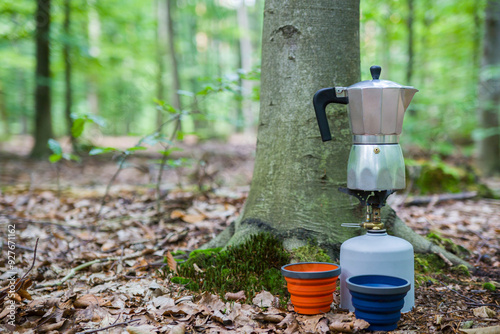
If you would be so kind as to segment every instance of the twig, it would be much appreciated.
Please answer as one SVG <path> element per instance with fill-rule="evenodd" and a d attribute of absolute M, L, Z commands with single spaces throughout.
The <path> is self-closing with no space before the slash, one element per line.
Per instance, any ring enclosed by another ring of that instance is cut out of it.
<path fill-rule="evenodd" d="M 111 257 L 93 260 L 82 264 L 76 267 L 71 269 L 69 273 L 65 276 L 59 282 L 43 284 L 35 286 L 34 289 L 59 286 L 76 275 L 77 272 L 94 264 L 120 260 L 121 257 L 115 257 Z M 138 252 L 122 257 L 122 260 L 126 260 L 136 258 L 147 254 L 150 252 L 150 248 L 142 251 Z"/>
<path fill-rule="evenodd" d="M 108 183 L 106 187 L 105 192 L 101 200 L 99 208 L 95 217 L 95 221 L 97 221 L 100 217 L 103 208 L 106 202 L 106 200 L 109 194 L 111 186 L 112 186 L 115 180 L 119 174 L 123 169 L 124 164 L 128 156 L 128 155 L 123 154 L 123 155 L 117 169 Z"/>
<path fill-rule="evenodd" d="M 162 144 L 164 151 L 162 154 L 162 157 L 156 185 L 156 206 L 157 216 L 159 217 L 161 213 L 161 190 L 160 188 L 163 175 L 163 171 L 165 167 L 167 160 L 168 156 L 166 152 L 170 145 L 165 145 L 165 146 Z M 178 116 L 177 118 L 176 116 L 176 121 L 175 126 L 170 139 L 170 142 L 172 142 L 176 135 L 180 125 L 180 116 Z"/>
<path fill-rule="evenodd" d="M 437 252 L 432 252 L 437 255 L 450 267 L 454 266 L 452 265 L 454 264 L 441 253 Z"/>
<path fill-rule="evenodd" d="M 32 263 L 30 267 L 26 273 L 16 282 L 15 287 L 15 291 L 12 291 L 15 293 L 21 289 L 24 284 L 25 279 L 30 272 L 33 268 L 36 260 L 36 255 L 39 238 L 37 238 L 34 250 L 34 254 Z M 8 289 L 4 289 L 6 290 L 0 291 L 0 302 L 10 293 Z"/>
<path fill-rule="evenodd" d="M 95 333 L 112 328 L 119 326 L 127 325 L 133 322 L 140 321 L 140 319 L 135 319 L 131 320 L 114 324 L 101 328 L 92 330 L 88 330 L 80 332 L 75 333 L 77 334 L 88 334 Z"/>
<path fill-rule="evenodd" d="M 474 303 L 475 304 L 481 304 L 481 303 L 473 299 L 463 295 L 457 291 L 447 286 L 447 285 L 440 281 L 438 281 L 438 282 L 449 290 L 455 293 L 461 297 Z"/>

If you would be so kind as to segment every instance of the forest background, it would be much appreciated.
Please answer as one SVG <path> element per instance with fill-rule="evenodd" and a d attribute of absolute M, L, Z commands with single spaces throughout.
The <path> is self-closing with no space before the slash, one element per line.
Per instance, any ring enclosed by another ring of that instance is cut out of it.
<path fill-rule="evenodd" d="M 174 113 L 182 120 L 177 137 L 194 134 L 198 140 L 225 139 L 235 133 L 256 134 L 258 115 L 260 52 L 263 0 L 187 0 L 167 1 L 107 0 L 59 0 L 55 1 L 5 0 L 0 5 L 0 140 L 4 142 L 18 135 L 42 134 L 31 154 L 37 156 L 49 154 L 47 139 L 71 136 L 71 125 L 77 119 L 101 125 L 88 128 L 78 140 L 90 145 L 97 136 L 147 135 L 154 132 Z M 401 141 L 406 157 L 440 159 L 455 156 L 477 159 L 485 174 L 498 173 L 500 157 L 500 129 L 498 125 L 499 68 L 500 58 L 493 62 L 486 57 L 498 48 L 498 27 L 488 34 L 487 1 L 390 0 L 386 1 L 361 1 L 361 72 L 363 81 L 369 79 L 368 68 L 375 63 L 382 66 L 382 78 L 419 88 L 405 119 L 404 132 Z M 49 78 L 34 72 L 43 60 L 36 52 L 35 42 L 38 35 L 44 43 L 44 34 L 37 33 L 37 27 L 44 26 L 48 21 L 50 34 L 45 42 L 50 44 Z M 50 87 L 51 92 L 41 97 L 52 101 L 36 101 L 35 92 L 41 86 Z M 50 123 L 35 123 L 37 113 Z"/>

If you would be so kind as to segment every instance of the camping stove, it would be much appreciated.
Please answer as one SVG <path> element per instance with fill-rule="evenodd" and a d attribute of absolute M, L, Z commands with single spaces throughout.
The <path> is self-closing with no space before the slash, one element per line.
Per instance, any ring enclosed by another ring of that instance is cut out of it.
<path fill-rule="evenodd" d="M 387 235 L 381 217 L 381 209 L 385 204 L 388 197 L 397 190 L 405 188 L 405 168 L 403 154 L 398 141 L 402 128 L 404 114 L 413 97 L 418 90 L 410 86 L 403 86 L 394 82 L 380 79 L 381 67 L 373 65 L 370 69 L 372 80 L 363 81 L 347 87 L 334 87 L 321 89 L 314 95 L 313 102 L 321 135 L 323 141 L 328 141 L 332 139 L 325 110 L 327 105 L 331 103 L 348 104 L 349 116 L 353 139 L 348 162 L 347 175 L 347 187 L 339 190 L 358 199 L 366 208 L 366 219 L 360 223 L 343 223 L 343 227 L 361 227 L 367 230 L 367 234 L 347 240 L 341 245 L 340 262 L 342 270 L 341 277 L 341 307 L 353 310 L 350 293 L 346 285 L 346 279 L 354 275 L 375 274 L 390 275 L 404 278 L 411 282 L 412 287 L 405 298 L 405 304 L 402 311 L 407 312 L 414 306 L 413 246 L 405 240 Z"/>

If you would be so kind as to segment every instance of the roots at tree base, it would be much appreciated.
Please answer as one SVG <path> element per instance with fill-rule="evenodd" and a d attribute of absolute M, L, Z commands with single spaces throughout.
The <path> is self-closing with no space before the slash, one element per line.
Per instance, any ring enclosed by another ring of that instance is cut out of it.
<path fill-rule="evenodd" d="M 340 250 L 340 244 L 331 244 L 322 242 L 320 238 L 312 234 L 307 230 L 299 227 L 295 229 L 283 232 L 279 232 L 270 225 L 257 219 L 245 219 L 243 222 L 239 221 L 234 222 L 216 237 L 201 248 L 208 248 L 223 247 L 238 244 L 247 239 L 250 235 L 262 232 L 269 232 L 274 234 L 282 240 L 286 249 L 290 250 L 307 245 L 308 240 L 312 238 L 318 239 L 319 244 L 328 254 L 333 259 L 338 258 Z M 400 219 L 392 208 L 387 206 L 382 209 L 382 218 L 390 234 L 406 240 L 412 244 L 415 253 L 433 253 L 447 260 L 454 265 L 465 265 L 469 270 L 474 271 L 474 267 L 470 264 L 462 259 L 433 243 L 415 232 L 410 228 Z"/>

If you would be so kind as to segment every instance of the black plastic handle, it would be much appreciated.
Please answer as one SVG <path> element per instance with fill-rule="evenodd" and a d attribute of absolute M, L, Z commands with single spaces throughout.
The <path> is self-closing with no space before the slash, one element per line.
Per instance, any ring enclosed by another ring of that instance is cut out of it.
<path fill-rule="evenodd" d="M 313 103 L 320 132 L 323 142 L 328 141 L 332 139 L 331 133 L 325 111 L 327 105 L 331 103 L 348 104 L 348 97 L 336 97 L 335 86 L 330 88 L 323 88 L 316 92 L 313 98 Z"/>

